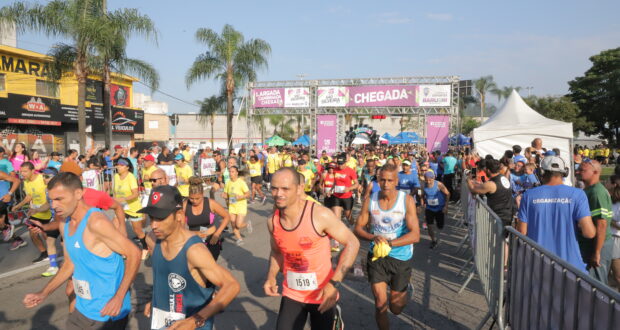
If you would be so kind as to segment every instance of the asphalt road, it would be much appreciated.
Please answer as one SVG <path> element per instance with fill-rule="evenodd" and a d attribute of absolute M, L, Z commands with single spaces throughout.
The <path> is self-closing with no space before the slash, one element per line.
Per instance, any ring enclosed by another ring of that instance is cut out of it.
<path fill-rule="evenodd" d="M 476 279 L 460 296 L 456 293 L 465 279 L 455 275 L 470 254 L 455 254 L 456 246 L 465 233 L 465 229 L 453 227 L 455 220 L 450 219 L 441 235 L 442 241 L 433 251 L 429 249 L 430 242 L 426 231 L 422 230 L 422 241 L 415 246 L 412 281 L 415 289 L 412 298 L 400 316 L 390 315 L 391 329 L 473 329 L 487 312 L 487 306 Z M 245 245 L 239 247 L 229 240 L 225 241 L 219 263 L 230 270 L 241 285 L 241 293 L 224 312 L 216 316 L 215 329 L 274 329 L 281 298 L 264 296 L 262 286 L 268 266 L 269 244 L 266 222 L 271 213 L 272 205 L 270 198 L 264 206 L 257 203 L 250 204 L 248 218 L 254 223 L 254 232 L 245 239 Z M 49 279 L 39 276 L 47 267 L 47 261 L 32 266 L 31 261 L 39 254 L 31 243 L 26 247 L 9 253 L 7 243 L 0 243 L 0 252 L 0 308 L 0 329 L 63 329 L 68 313 L 68 306 L 63 287 L 50 296 L 41 306 L 33 309 L 25 309 L 22 304 L 23 295 L 40 290 Z M 373 297 L 367 279 L 350 273 L 341 287 L 340 304 L 346 329 L 375 329 Z M 151 298 L 152 272 L 148 264 L 143 263 L 132 289 L 132 301 L 134 306 L 129 329 L 149 329 L 150 321 L 142 315 L 144 304 Z M 365 259 L 368 246 L 367 242 L 363 242 L 357 261 Z M 26 232 L 21 236 L 30 241 Z M 450 215 L 455 211 L 456 207 L 451 207 Z M 333 261 L 337 261 L 337 255 L 333 253 Z"/>

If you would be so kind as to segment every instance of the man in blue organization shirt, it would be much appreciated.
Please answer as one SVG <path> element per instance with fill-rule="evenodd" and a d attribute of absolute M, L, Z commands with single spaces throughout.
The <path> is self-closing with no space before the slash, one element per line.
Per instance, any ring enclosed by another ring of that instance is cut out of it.
<path fill-rule="evenodd" d="M 569 263 L 585 273 L 586 266 L 582 258 L 577 240 L 576 227 L 580 228 L 582 237 L 591 238 L 597 234 L 590 215 L 590 210 L 587 197 L 583 190 L 571 187 L 563 184 L 563 179 L 568 173 L 568 169 L 562 158 L 555 156 L 544 157 L 541 166 L 543 177 L 543 185 L 526 191 L 523 194 L 518 214 L 518 223 L 517 227 L 520 232 Z"/>
<path fill-rule="evenodd" d="M 454 195 L 454 190 L 453 185 L 455 173 L 455 169 L 457 162 L 457 158 L 453 157 L 453 153 L 450 149 L 442 160 L 443 168 L 443 176 L 442 181 L 448 190 L 453 200 L 455 193 Z"/>
<path fill-rule="evenodd" d="M 420 186 L 419 177 L 417 171 L 417 167 L 412 167 L 411 161 L 407 160 L 402 161 L 402 171 L 398 173 L 398 185 L 397 189 L 400 191 L 404 191 L 408 194 L 415 194 Z"/>

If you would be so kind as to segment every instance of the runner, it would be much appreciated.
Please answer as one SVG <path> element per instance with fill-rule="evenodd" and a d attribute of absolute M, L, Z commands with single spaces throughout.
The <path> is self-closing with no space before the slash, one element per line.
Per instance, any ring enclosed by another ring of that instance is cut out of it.
<path fill-rule="evenodd" d="M 356 172 L 345 164 L 346 158 L 345 154 L 342 154 L 337 157 L 337 167 L 334 172 L 335 178 L 335 184 L 333 197 L 334 197 L 332 210 L 335 214 L 337 219 L 341 219 L 342 214 L 344 209 L 345 218 L 349 221 L 349 224 L 353 224 L 352 217 L 353 200 L 352 193 L 358 185 Z"/>
<path fill-rule="evenodd" d="M 444 226 L 445 216 L 448 211 L 448 206 L 447 201 L 449 201 L 450 193 L 443 183 L 436 180 L 433 172 L 427 171 L 424 175 L 424 182 L 421 205 L 425 207 L 425 218 L 429 235 L 431 239 L 430 249 L 432 249 L 436 247 L 439 241 L 439 235 Z M 437 223 L 437 233 L 435 236 L 435 231 L 432 224 Z"/>
<path fill-rule="evenodd" d="M 215 260 L 218 259 L 222 246 L 221 234 L 230 221 L 230 216 L 224 207 L 214 200 L 204 196 L 203 181 L 200 177 L 192 177 L 189 181 L 190 183 L 189 196 L 188 200 L 183 203 L 185 218 L 189 230 L 193 232 L 197 232 L 198 236 L 203 240 Z M 218 215 L 223 219 L 217 227 L 214 222 L 214 213 Z"/>
<path fill-rule="evenodd" d="M 387 311 L 389 307 L 393 314 L 397 315 L 401 313 L 410 298 L 407 293 L 413 290 L 410 283 L 411 273 L 411 259 L 413 255 L 413 244 L 418 242 L 420 238 L 415 202 L 412 196 L 396 189 L 398 182 L 398 168 L 393 165 L 384 165 L 381 170 L 379 176 L 380 191 L 365 199 L 355 227 L 355 232 L 358 237 L 371 242 L 367 265 L 368 276 L 375 299 L 375 315 L 378 328 L 384 330 L 389 329 L 389 324 Z M 391 249 L 387 256 L 381 257 L 373 261 L 373 249 L 375 244 L 387 244 Z M 387 287 L 390 286 L 390 296 L 388 301 Z M 370 224 L 370 232 L 365 228 Z"/>
<path fill-rule="evenodd" d="M 146 194 L 146 195 L 150 195 L 151 190 L 152 188 L 152 184 L 150 181 L 152 175 L 154 171 L 158 169 L 155 165 L 155 158 L 151 155 L 149 154 L 144 157 L 144 167 L 142 170 L 142 179 Z"/>
<path fill-rule="evenodd" d="M 73 277 L 77 297 L 76 310 L 70 314 L 65 329 L 122 329 L 126 327 L 131 306 L 129 288 L 137 272 L 140 261 L 140 251 L 132 242 L 118 232 L 106 217 L 95 208 L 91 208 L 82 200 L 83 192 L 80 178 L 73 173 L 60 173 L 48 183 L 49 196 L 52 201 L 52 206 L 60 217 L 70 221 L 63 220 L 60 229 L 65 240 L 64 249 L 65 260 L 58 273 L 40 292 L 27 294 L 23 301 L 25 307 L 31 308 L 39 305 L 64 282 Z M 123 256 L 127 257 L 123 264 Z"/>
<path fill-rule="evenodd" d="M 267 156 L 267 182 L 268 188 L 270 187 L 271 177 L 281 166 L 281 163 L 275 147 L 270 147 L 268 152 L 269 152 Z"/>
<path fill-rule="evenodd" d="M 302 159 L 300 161 L 299 159 L 297 171 L 303 175 L 304 177 L 304 182 L 303 180 L 305 194 L 311 196 L 312 194 L 312 189 L 314 185 L 315 179 L 315 175 L 312 170 L 308 169 L 307 166 L 306 160 Z"/>
<path fill-rule="evenodd" d="M 185 162 L 185 157 L 181 154 L 175 155 L 175 169 L 177 184 L 179 191 L 184 198 L 187 198 L 189 194 L 189 179 L 193 174 L 192 168 Z"/>
<path fill-rule="evenodd" d="M 151 218 L 151 224 L 153 231 L 149 233 L 148 240 L 149 247 L 154 250 L 152 258 L 153 278 L 153 298 L 145 308 L 145 315 L 151 318 L 151 329 L 212 329 L 215 315 L 227 307 L 240 291 L 239 284 L 227 270 L 217 264 L 209 251 L 202 242 L 201 238 L 184 228 L 184 216 L 182 208 L 183 199 L 177 188 L 165 185 L 154 188 L 149 200 L 148 206 L 140 210 Z M 215 289 L 206 283 L 212 283 L 219 288 L 217 295 L 213 295 Z"/>
<path fill-rule="evenodd" d="M 253 155 L 250 158 L 248 165 L 250 175 L 250 179 L 252 188 L 251 195 L 252 202 L 258 194 L 261 199 L 261 204 L 264 204 L 266 200 L 266 196 L 262 189 L 262 165 L 257 156 Z"/>
<path fill-rule="evenodd" d="M 32 163 L 28 162 L 23 162 L 20 167 L 20 173 L 24 180 L 24 190 L 27 196 L 14 206 L 11 211 L 15 212 L 21 209 L 25 205 L 30 204 L 27 214 L 28 218 L 32 220 L 36 220 L 44 224 L 51 222 L 52 219 L 50 210 L 44 208 L 47 202 L 46 195 L 46 186 L 42 175 L 35 172 Z M 49 259 L 48 253 L 55 257 L 56 253 L 56 249 L 55 242 L 59 235 L 59 231 L 54 231 L 46 232 L 41 235 L 37 234 L 30 222 L 27 222 L 31 239 L 33 243 L 40 252 L 40 255 L 31 262 L 35 263 Z"/>
<path fill-rule="evenodd" d="M 226 183 L 222 197 L 228 201 L 228 208 L 231 218 L 231 222 L 233 229 L 233 233 L 236 239 L 236 244 L 239 245 L 245 244 L 241 235 L 240 230 L 247 227 L 247 233 L 250 234 L 253 230 L 251 221 L 246 222 L 245 224 L 244 219 L 247 213 L 247 199 L 250 195 L 250 192 L 244 179 L 238 177 L 238 169 L 235 165 L 229 168 L 230 180 Z"/>
<path fill-rule="evenodd" d="M 310 316 L 311 329 L 343 329 L 343 325 L 339 310 L 335 305 L 338 299 L 338 288 L 355 259 L 359 248 L 359 242 L 341 221 L 337 220 L 329 209 L 300 198 L 303 193 L 298 173 L 293 168 L 284 168 L 277 171 L 272 178 L 271 192 L 275 199 L 276 210 L 268 225 L 271 236 L 271 250 L 269 271 L 264 286 L 265 293 L 270 296 L 279 296 L 276 276 L 281 271 L 284 275 L 282 296 L 276 329 L 289 330 L 304 329 L 307 317 Z M 329 239 L 331 237 L 346 246 L 341 254 L 336 270 L 332 270 Z"/>
<path fill-rule="evenodd" d="M 15 192 L 18 188 L 21 182 L 18 177 L 12 175 L 0 170 L 0 225 L 2 228 L 2 240 L 6 242 L 13 238 L 13 241 L 8 249 L 15 250 L 28 244 L 15 234 L 15 225 L 8 223 L 8 211 Z"/>
<path fill-rule="evenodd" d="M 144 230 L 143 230 L 145 222 L 143 217 L 137 212 L 141 207 L 139 196 L 137 180 L 130 171 L 130 163 L 125 159 L 121 158 L 117 162 L 116 166 L 117 172 L 114 176 L 114 200 L 123 206 L 126 218 L 130 223 L 135 235 L 141 243 L 142 251 L 142 260 L 146 260 L 148 253 L 148 248 L 146 244 Z"/>
<path fill-rule="evenodd" d="M 337 165 L 333 162 L 327 164 L 327 169 L 322 176 L 321 183 L 321 190 L 324 195 L 324 203 L 327 208 L 332 208 L 333 205 L 327 202 L 333 202 L 332 196 L 335 184 L 335 176 L 334 172 Z"/>

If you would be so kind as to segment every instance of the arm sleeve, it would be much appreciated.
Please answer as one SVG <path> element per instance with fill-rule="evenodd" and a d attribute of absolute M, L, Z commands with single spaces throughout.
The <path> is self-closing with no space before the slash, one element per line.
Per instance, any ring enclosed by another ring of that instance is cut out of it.
<path fill-rule="evenodd" d="M 578 190 L 575 198 L 574 221 L 577 222 L 584 217 L 591 215 L 590 208 L 587 197 L 584 191 L 582 190 Z"/>
<path fill-rule="evenodd" d="M 524 223 L 528 223 L 527 213 L 528 209 L 527 208 L 530 203 L 529 196 L 529 191 L 526 191 L 522 196 L 517 216 L 519 220 L 520 221 Z"/>

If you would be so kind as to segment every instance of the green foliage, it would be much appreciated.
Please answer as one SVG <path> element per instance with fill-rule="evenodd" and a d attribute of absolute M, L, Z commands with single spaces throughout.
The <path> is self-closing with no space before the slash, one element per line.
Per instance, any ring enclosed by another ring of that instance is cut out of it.
<path fill-rule="evenodd" d="M 492 92 L 498 88 L 494 80 L 492 75 L 487 75 L 480 78 L 474 81 L 474 85 L 478 94 L 479 98 L 479 102 L 481 110 L 481 117 L 484 117 L 485 115 L 486 97 L 488 93 Z"/>
<path fill-rule="evenodd" d="M 462 134 L 469 135 L 473 130 L 481 125 L 479 121 L 470 117 L 468 119 L 467 117 L 463 120 L 462 125 L 462 130 L 461 128 Z"/>
<path fill-rule="evenodd" d="M 601 134 L 611 142 L 620 143 L 620 103 L 620 48 L 605 50 L 598 54 L 591 57 L 592 67 L 586 71 L 584 76 L 577 77 L 573 80 L 569 82 L 569 96 L 581 110 L 581 115 L 593 123 L 592 128 L 584 132 L 592 134 L 596 133 Z"/>
<path fill-rule="evenodd" d="M 523 99 L 527 104 L 542 115 L 548 118 L 573 123 L 574 132 L 581 131 L 590 132 L 593 128 L 593 124 L 586 119 L 585 117 L 581 116 L 579 107 L 568 97 L 551 97 L 553 96 L 541 97 L 532 96 Z"/>

